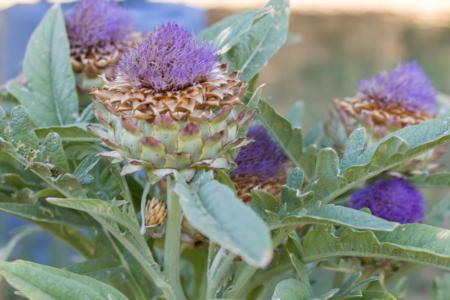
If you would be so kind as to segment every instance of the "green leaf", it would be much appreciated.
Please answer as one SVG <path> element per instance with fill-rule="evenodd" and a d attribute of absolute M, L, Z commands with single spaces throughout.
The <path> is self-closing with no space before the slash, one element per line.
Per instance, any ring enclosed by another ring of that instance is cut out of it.
<path fill-rule="evenodd" d="M 435 300 L 446 300 L 450 294 L 450 274 L 447 274 L 439 278 L 436 278 L 433 282 L 433 295 L 432 299 Z"/>
<path fill-rule="evenodd" d="M 58 134 L 63 142 L 98 142 L 99 138 L 90 132 L 86 130 L 85 126 L 81 124 L 76 125 L 58 126 L 36 128 L 35 131 L 37 135 L 40 139 L 44 139 L 48 134 L 53 132 Z"/>
<path fill-rule="evenodd" d="M 60 6 L 55 5 L 48 12 L 34 32 L 31 37 L 26 51 L 23 66 L 24 75 L 30 90 L 27 90 L 14 83 L 9 85 L 9 90 L 21 103 L 27 110 L 35 124 L 39 126 L 44 126 L 61 125 L 73 123 L 76 119 L 78 115 L 78 100 L 76 90 L 76 85 L 70 62 L 70 54 L 64 19 Z"/>
<path fill-rule="evenodd" d="M 73 226 L 92 226 L 97 225 L 89 217 L 72 210 L 52 206 L 48 206 L 26 203 L 16 203 L 0 202 L 0 211 L 2 211 L 28 220 L 49 223 L 70 225 Z"/>
<path fill-rule="evenodd" d="M 66 271 L 55 268 L 24 261 L 4 262 L 0 262 L 0 272 L 8 282 L 22 294 L 28 298 L 35 300 L 64 299 L 79 300 L 94 299 L 102 300 L 107 299 L 128 300 L 124 295 L 112 287 L 90 277 L 79 275 Z"/>
<path fill-rule="evenodd" d="M 136 218 L 131 210 L 126 208 L 121 209 L 117 206 L 110 202 L 103 201 L 98 199 L 66 199 L 50 198 L 46 200 L 55 205 L 85 212 L 89 214 L 102 226 L 104 230 L 112 235 L 132 256 L 139 264 L 144 271 L 144 275 L 151 280 L 163 291 L 165 296 L 169 299 L 177 299 L 172 288 L 163 277 L 160 267 L 156 262 L 144 238 L 140 233 L 140 228 Z"/>
<path fill-rule="evenodd" d="M 412 183 L 417 186 L 424 187 L 450 187 L 450 172 L 446 171 L 442 172 L 430 174 L 426 173 L 420 173 L 408 178 L 408 180 Z"/>
<path fill-rule="evenodd" d="M 285 153 L 296 166 L 301 167 L 300 159 L 303 151 L 302 132 L 301 128 L 293 128 L 289 122 L 280 115 L 266 102 L 261 100 L 258 105 L 259 118 L 285 152 Z"/>
<path fill-rule="evenodd" d="M 277 284 L 273 295 L 271 300 L 306 300 L 311 299 L 307 288 L 304 283 L 298 280 L 294 279 L 285 279 Z"/>
<path fill-rule="evenodd" d="M 218 50 L 218 54 L 221 55 L 225 53 L 238 43 L 239 43 L 242 36 L 247 33 L 258 20 L 270 12 L 264 8 L 259 10 L 236 14 L 219 21 L 201 32 L 200 36 L 203 40 L 212 41 Z"/>
<path fill-rule="evenodd" d="M 438 203 L 431 207 L 426 216 L 426 220 L 425 223 L 430 225 L 437 226 L 442 225 L 447 219 L 450 215 L 450 196 L 449 196 L 442 200 Z"/>
<path fill-rule="evenodd" d="M 337 153 L 331 148 L 324 148 L 319 151 L 317 157 L 316 167 L 315 174 L 315 179 L 318 182 L 313 186 L 313 190 L 315 193 L 315 198 L 319 200 L 331 193 L 335 190 L 339 188 L 339 159 Z"/>
<path fill-rule="evenodd" d="M 318 207 L 313 207 L 303 210 L 296 215 L 289 216 L 282 221 L 283 225 L 281 226 L 286 226 L 300 224 L 330 224 L 343 226 L 363 230 L 388 231 L 392 231 L 400 225 L 397 223 L 388 221 L 362 211 L 342 206 L 333 205 L 329 204 Z"/>
<path fill-rule="evenodd" d="M 291 123 L 292 127 L 297 128 L 301 128 L 304 117 L 304 111 L 305 109 L 303 101 L 296 101 L 291 107 L 286 117 L 287 120 Z"/>
<path fill-rule="evenodd" d="M 239 39 L 237 43 L 230 49 L 226 52 L 225 56 L 230 68 L 241 72 L 240 78 L 245 81 L 249 81 L 264 67 L 267 62 L 280 48 L 286 42 L 288 34 L 288 29 L 289 1 L 285 0 L 272 0 L 263 8 L 269 12 L 258 19 L 258 21 L 253 23 L 250 29 L 246 30 L 244 34 L 238 35 Z"/>
<path fill-rule="evenodd" d="M 259 267 L 265 267 L 270 261 L 272 257 L 272 244 L 268 227 L 258 216 L 254 211 L 239 200 L 231 189 L 213 179 L 209 173 L 201 174 L 195 182 L 189 185 L 182 179 L 178 175 L 175 190 L 180 199 L 180 203 L 184 213 L 191 225 L 215 242 L 225 248 L 241 256 L 249 264 Z"/>
<path fill-rule="evenodd" d="M 406 224 L 398 227 L 392 232 L 355 231 L 351 229 L 346 229 L 338 234 L 331 228 L 320 227 L 310 232 L 304 237 L 303 242 L 302 257 L 305 262 L 309 262 L 347 256 L 368 257 L 390 259 L 410 262 L 432 266 L 445 269 L 450 269 L 450 230 L 443 229 L 423 224 Z"/>
<path fill-rule="evenodd" d="M 61 172 L 67 173 L 70 169 L 68 160 L 64 151 L 61 140 L 58 134 L 54 133 L 49 133 L 47 137 L 44 140 L 40 147 L 41 151 L 41 156 L 43 160 L 53 165 Z"/>

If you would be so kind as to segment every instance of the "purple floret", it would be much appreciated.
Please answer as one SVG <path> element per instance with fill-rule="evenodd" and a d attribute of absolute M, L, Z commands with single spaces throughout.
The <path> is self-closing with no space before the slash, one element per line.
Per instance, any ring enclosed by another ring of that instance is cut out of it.
<path fill-rule="evenodd" d="M 388 71 L 384 71 L 374 76 L 360 81 L 358 87 L 359 94 L 367 98 L 377 101 L 386 106 L 393 105 L 399 105 L 413 111 L 435 114 L 438 106 L 435 89 L 420 65 L 416 61 L 412 61 L 398 65 L 395 69 Z"/>
<path fill-rule="evenodd" d="M 268 179 L 276 175 L 287 159 L 283 151 L 277 143 L 273 139 L 267 130 L 262 125 L 252 125 L 247 133 L 247 137 L 255 141 L 250 144 L 243 147 L 239 152 L 235 160 L 237 167 L 232 173 L 232 176 L 255 176 L 262 180 Z"/>
<path fill-rule="evenodd" d="M 425 211 L 425 205 L 423 196 L 417 189 L 402 178 L 394 177 L 386 180 L 380 180 L 371 185 L 357 191 L 353 193 L 349 202 L 350 207 L 357 209 L 365 208 L 369 208 L 373 214 L 384 219 L 401 223 L 415 223 L 419 222 L 423 219 Z"/>
<path fill-rule="evenodd" d="M 136 87 L 144 87 L 153 89 L 157 91 L 171 91 L 178 90 L 183 88 L 205 80 L 209 72 L 211 72 L 217 61 L 216 51 L 212 44 L 197 41 L 192 33 L 177 24 L 171 23 L 167 23 L 160 26 L 154 31 L 148 35 L 142 43 L 126 52 L 119 63 L 119 72 L 126 76 L 132 85 Z"/>
<path fill-rule="evenodd" d="M 132 32 L 131 19 L 127 12 L 115 3 L 103 0 L 83 0 L 69 11 L 65 19 L 67 30 L 71 46 L 74 47 L 86 48 L 103 46 L 111 43 L 123 41 Z"/>

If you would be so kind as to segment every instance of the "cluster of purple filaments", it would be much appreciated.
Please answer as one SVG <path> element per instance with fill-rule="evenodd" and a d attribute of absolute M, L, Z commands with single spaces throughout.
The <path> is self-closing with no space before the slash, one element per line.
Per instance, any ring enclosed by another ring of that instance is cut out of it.
<path fill-rule="evenodd" d="M 116 4 L 105 0 L 82 0 L 79 4 L 69 11 L 65 19 L 68 34 L 71 47 L 87 48 L 104 46 L 113 43 L 122 41 L 128 37 L 132 30 L 131 19 L 125 10 Z"/>
<path fill-rule="evenodd" d="M 126 52 L 121 59 L 118 70 L 121 74 L 125 75 L 133 86 L 149 88 L 159 91 L 172 91 L 179 90 L 205 80 L 207 76 L 212 70 L 217 61 L 216 50 L 211 44 L 197 41 L 192 33 L 177 24 L 171 23 L 167 23 L 160 26 L 154 31 L 148 35 L 142 43 Z"/>
<path fill-rule="evenodd" d="M 239 152 L 235 160 L 237 167 L 232 173 L 232 176 L 239 176 L 250 177 L 254 176 L 261 180 L 269 179 L 277 174 L 287 159 L 283 151 L 277 143 L 273 139 L 269 132 L 262 125 L 251 125 L 246 136 L 254 141 L 250 144 L 243 147 Z"/>
<path fill-rule="evenodd" d="M 365 208 L 369 208 L 373 214 L 384 219 L 404 224 L 407 223 L 415 223 L 419 222 L 423 219 L 425 211 L 425 203 L 422 194 L 417 189 L 402 178 L 393 177 L 393 178 L 380 180 L 371 185 L 359 190 L 352 194 L 349 204 L 352 208 L 358 209 Z"/>
<path fill-rule="evenodd" d="M 418 112 L 425 112 L 431 114 L 435 114 L 438 106 L 436 96 L 436 91 L 425 73 L 419 64 L 415 61 L 399 64 L 395 69 L 388 71 L 384 71 L 374 76 L 360 81 L 358 87 L 359 94 L 365 98 L 377 101 L 384 106 L 398 105 L 407 109 Z"/>

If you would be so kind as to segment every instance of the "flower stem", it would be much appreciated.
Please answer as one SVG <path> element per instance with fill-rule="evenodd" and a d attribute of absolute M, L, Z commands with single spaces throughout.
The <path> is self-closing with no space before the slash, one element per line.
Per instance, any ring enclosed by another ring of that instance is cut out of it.
<path fill-rule="evenodd" d="M 174 193 L 175 181 L 173 177 L 169 176 L 167 179 L 167 196 L 168 216 L 166 228 L 164 251 L 164 273 L 169 283 L 175 291 L 178 300 L 186 299 L 180 281 L 180 274 L 179 270 L 180 266 L 180 249 L 181 231 L 182 215 L 178 195 Z"/>

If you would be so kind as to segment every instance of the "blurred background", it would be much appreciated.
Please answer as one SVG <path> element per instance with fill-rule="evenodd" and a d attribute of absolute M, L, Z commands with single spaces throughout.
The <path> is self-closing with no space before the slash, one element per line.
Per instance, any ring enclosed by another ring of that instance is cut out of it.
<path fill-rule="evenodd" d="M 290 24 L 291 36 L 289 43 L 272 59 L 261 75 L 261 82 L 266 82 L 265 95 L 280 112 L 287 113 L 293 102 L 303 100 L 306 106 L 305 127 L 310 127 L 314 121 L 326 119 L 330 101 L 334 98 L 354 95 L 358 80 L 381 70 L 391 68 L 400 62 L 415 59 L 423 66 L 438 90 L 444 93 L 450 93 L 450 0 L 293 0 Z M 137 26 L 141 31 L 148 31 L 162 21 L 171 20 L 179 22 L 197 32 L 203 27 L 237 11 L 259 7 L 264 4 L 265 0 L 229 0 L 225 1 L 207 0 L 170 0 L 150 3 L 143 0 L 129 0 L 123 2 L 133 15 Z M 48 7 L 48 3 L 30 0 L 17 1 L 11 0 L 0 0 L 0 84 L 19 74 L 21 59 L 29 36 Z M 64 265 L 77 259 L 60 243 L 51 239 L 44 233 L 32 240 L 21 244 L 14 256 L 55 265 Z M 436 274 L 436 270 L 427 270 L 416 274 L 406 299 L 429 299 L 432 274 Z M 18 221 L 0 214 L 0 247 L 4 245 L 18 225 Z"/>

